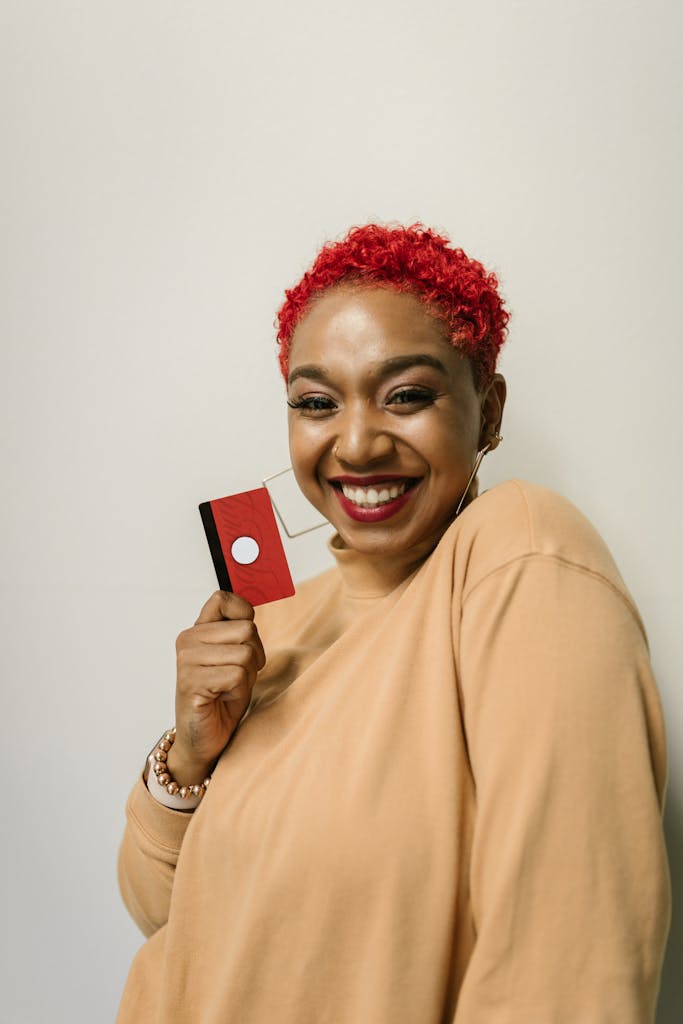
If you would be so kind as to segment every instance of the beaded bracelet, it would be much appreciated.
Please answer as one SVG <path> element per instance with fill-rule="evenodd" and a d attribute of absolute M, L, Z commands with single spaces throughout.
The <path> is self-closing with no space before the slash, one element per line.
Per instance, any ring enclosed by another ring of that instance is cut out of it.
<path fill-rule="evenodd" d="M 153 770 L 159 785 L 165 788 L 169 795 L 185 799 L 192 796 L 201 798 L 209 787 L 210 777 L 205 778 L 202 783 L 198 784 L 180 786 L 170 774 L 168 770 L 167 761 L 168 754 L 176 738 L 176 728 L 175 726 L 164 733 L 152 752 L 154 763 Z"/>

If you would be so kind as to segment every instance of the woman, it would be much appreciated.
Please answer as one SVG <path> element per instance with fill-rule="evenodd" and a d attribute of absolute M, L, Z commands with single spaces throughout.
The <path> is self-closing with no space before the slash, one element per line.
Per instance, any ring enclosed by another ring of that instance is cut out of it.
<path fill-rule="evenodd" d="M 477 496 L 476 467 L 499 442 L 506 388 L 495 367 L 508 322 L 493 275 L 430 230 L 366 225 L 324 249 L 279 310 L 280 362 L 287 385 L 292 466 L 302 491 L 337 530 L 329 545 L 338 565 L 300 586 L 295 597 L 255 609 L 237 595 L 216 592 L 177 642 L 176 732 L 161 742 L 161 767 L 135 782 L 118 870 L 123 899 L 148 940 L 133 961 L 118 1021 L 280 1024 L 643 1024 L 653 1017 L 668 919 L 668 878 L 661 823 L 666 758 L 661 712 L 639 614 L 601 538 L 571 503 L 544 488 L 514 479 Z"/>

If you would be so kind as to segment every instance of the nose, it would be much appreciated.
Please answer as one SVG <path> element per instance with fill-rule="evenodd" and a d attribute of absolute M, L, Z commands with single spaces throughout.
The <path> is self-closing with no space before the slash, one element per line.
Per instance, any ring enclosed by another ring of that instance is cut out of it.
<path fill-rule="evenodd" d="M 395 451 L 395 443 L 393 437 L 384 424 L 378 421 L 379 417 L 374 416 L 372 411 L 364 407 L 346 411 L 338 422 L 339 430 L 332 450 L 338 461 L 355 468 L 362 468 L 392 456 Z"/>

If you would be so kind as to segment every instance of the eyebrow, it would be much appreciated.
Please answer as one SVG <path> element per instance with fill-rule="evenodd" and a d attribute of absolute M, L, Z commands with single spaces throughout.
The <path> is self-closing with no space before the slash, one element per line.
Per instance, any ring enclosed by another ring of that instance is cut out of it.
<path fill-rule="evenodd" d="M 386 360 L 382 363 L 375 374 L 376 378 L 380 380 L 394 373 L 416 366 L 425 366 L 435 369 L 446 377 L 448 372 L 443 362 L 436 357 L 425 353 L 411 355 L 397 356 Z M 329 375 L 323 367 L 312 364 L 298 367 L 292 371 L 288 378 L 289 386 L 297 379 L 303 377 L 325 383 L 330 383 Z"/>

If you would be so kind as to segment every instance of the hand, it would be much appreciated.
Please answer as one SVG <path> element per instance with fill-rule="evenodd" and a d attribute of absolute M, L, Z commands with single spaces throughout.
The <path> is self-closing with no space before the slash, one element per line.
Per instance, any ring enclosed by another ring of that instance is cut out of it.
<path fill-rule="evenodd" d="M 254 621 L 254 607 L 244 599 L 233 593 L 217 590 L 205 604 L 194 626 L 180 633 L 176 641 L 177 667 L 176 702 L 176 738 L 168 757 L 169 771 L 180 785 L 200 782 L 213 770 L 216 761 L 238 725 L 249 704 L 257 673 L 265 664 L 265 654 Z"/>

